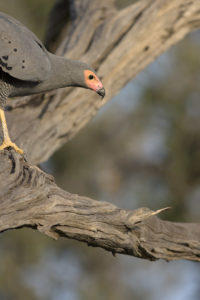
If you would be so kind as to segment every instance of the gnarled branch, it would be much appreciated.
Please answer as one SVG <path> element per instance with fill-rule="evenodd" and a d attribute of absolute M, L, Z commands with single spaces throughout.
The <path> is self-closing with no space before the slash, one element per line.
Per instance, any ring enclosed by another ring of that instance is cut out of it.
<path fill-rule="evenodd" d="M 57 187 L 52 177 L 46 174 L 38 168 L 30 165 L 22 158 L 12 150 L 6 150 L 0 153 L 1 168 L 0 173 L 1 184 L 8 187 L 0 190 L 0 232 L 10 229 L 25 227 L 30 227 L 38 230 L 43 233 L 56 239 L 61 236 L 63 236 L 85 242 L 91 246 L 100 247 L 112 252 L 113 254 L 118 253 L 126 254 L 151 260 L 155 260 L 160 258 L 168 260 L 181 259 L 187 259 L 196 261 L 200 261 L 200 224 L 182 223 L 176 223 L 163 221 L 154 215 L 159 212 L 154 212 L 146 208 L 142 208 L 131 211 L 121 209 L 110 203 L 98 201 L 89 198 L 71 194 Z"/>
<path fill-rule="evenodd" d="M 79 59 L 91 63 L 102 77 L 107 93 L 106 101 L 102 102 L 91 92 L 78 89 L 65 89 L 43 95 L 25 98 L 9 102 L 7 116 L 12 139 L 25 150 L 29 161 L 34 164 L 40 163 L 49 158 L 52 153 L 72 137 L 96 114 L 97 110 L 116 94 L 124 85 L 158 56 L 189 33 L 200 26 L 200 0 L 143 0 L 120 11 L 116 10 L 112 1 L 104 0 L 100 1 L 96 0 L 72 0 L 67 2 L 72 10 L 70 14 L 71 22 L 66 31 L 67 35 L 56 52 L 69 58 Z M 147 209 L 142 209 L 131 211 L 120 209 L 113 205 L 105 202 L 99 202 L 88 198 L 70 194 L 57 187 L 52 177 L 46 174 L 36 167 L 31 165 L 11 150 L 6 150 L 0 153 L 0 231 L 29 226 L 55 238 L 64 236 L 86 242 L 90 245 L 104 248 L 114 253 L 123 253 L 153 260 L 160 258 L 168 260 L 177 259 L 186 259 L 200 261 L 200 224 L 174 223 L 160 220 L 153 212 Z"/>
<path fill-rule="evenodd" d="M 65 38 L 61 44 L 57 52 L 69 58 L 79 59 L 90 63 L 98 70 L 98 74 L 102 76 L 107 95 L 103 103 L 98 96 L 82 89 L 63 89 L 40 96 L 28 97 L 15 101 L 11 100 L 9 104 L 9 110 L 7 114 L 8 122 L 12 138 L 20 147 L 24 149 L 32 163 L 37 164 L 46 160 L 51 156 L 53 152 L 70 139 L 95 115 L 98 109 L 108 101 L 129 81 L 159 55 L 181 39 L 187 34 L 200 26 L 200 0 L 143 0 L 120 11 L 116 10 L 112 1 L 104 0 L 87 0 L 81 1 L 75 0 L 69 2 L 74 4 L 72 8 L 74 18 Z"/>

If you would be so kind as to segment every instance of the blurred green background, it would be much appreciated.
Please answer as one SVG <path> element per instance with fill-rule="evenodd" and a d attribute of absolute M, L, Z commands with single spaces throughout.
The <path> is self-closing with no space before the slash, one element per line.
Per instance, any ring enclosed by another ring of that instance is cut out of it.
<path fill-rule="evenodd" d="M 200 32 L 194 32 L 160 57 L 133 80 L 111 101 L 98 112 L 97 116 L 70 142 L 63 147 L 46 163 L 41 166 L 55 176 L 57 184 L 68 191 L 111 202 L 123 208 L 133 209 L 144 206 L 154 209 L 171 206 L 171 210 L 161 216 L 166 219 L 180 221 L 199 222 L 200 216 L 200 61 Z M 29 229 L 1 233 L 0 254 L 0 300 L 24 299 L 61 300 L 128 299 L 169 300 L 200 300 L 200 264 L 182 261 L 168 263 L 163 261 L 150 262 L 124 256 L 113 256 L 102 249 L 90 248 L 83 244 L 72 240 L 62 239 L 55 241 Z M 53 4 L 53 0 L 9 0 L 0 2 L 0 10 L 15 17 L 24 23 L 43 40 L 48 14 Z M 119 9 L 133 1 L 120 1 L 116 2 Z"/>

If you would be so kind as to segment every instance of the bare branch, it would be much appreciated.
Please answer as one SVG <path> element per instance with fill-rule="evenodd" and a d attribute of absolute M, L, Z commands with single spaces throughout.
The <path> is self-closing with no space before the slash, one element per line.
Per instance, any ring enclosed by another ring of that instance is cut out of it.
<path fill-rule="evenodd" d="M 112 1 L 104 0 L 83 1 L 77 0 L 70 0 L 74 15 L 70 13 L 72 21 L 57 52 L 69 58 L 80 59 L 90 63 L 98 70 L 98 74 L 103 77 L 103 81 L 107 91 L 107 97 L 105 102 L 100 102 L 91 92 L 80 89 L 64 89 L 41 96 L 28 97 L 14 101 L 9 102 L 7 115 L 11 135 L 18 145 L 26 151 L 29 161 L 35 164 L 45 160 L 65 142 L 71 138 L 94 116 L 98 109 L 110 99 L 130 80 L 158 56 L 189 33 L 200 26 L 200 0 L 143 0 L 121 11 L 117 11 Z M 109 203 L 94 200 L 65 192 L 56 186 L 53 178 L 25 161 L 11 150 L 4 150 L 0 155 L 0 232 L 11 229 L 29 226 L 55 238 L 64 236 L 85 242 L 89 245 L 103 248 L 114 253 L 121 253 L 151 260 L 162 258 L 167 260 L 184 259 L 200 261 L 200 224 L 180 223 L 174 223 L 160 220 L 155 214 L 160 211 L 154 212 L 146 208 L 130 211 L 121 209 Z"/>
<path fill-rule="evenodd" d="M 187 34 L 200 26 L 200 0 L 143 0 L 118 12 L 113 5 L 113 1 L 103 0 L 104 1 L 75 0 L 71 2 L 78 11 L 79 18 L 75 18 L 71 25 L 71 29 L 59 48 L 58 53 L 70 58 L 80 59 L 88 62 L 98 69 L 98 73 L 103 79 L 107 94 L 105 102 L 100 102 L 98 97 L 89 91 L 68 88 L 41 96 L 21 99 L 9 103 L 8 122 L 13 139 L 17 139 L 16 143 L 25 150 L 30 160 L 34 163 L 39 163 L 49 158 L 55 150 L 71 138 L 96 114 L 97 110 L 109 100 L 129 81 L 159 55 L 181 39 Z"/>
<path fill-rule="evenodd" d="M 12 150 L 7 150 L 0 153 L 1 168 L 0 169 L 0 179 L 1 185 L 5 188 L 0 190 L 0 232 L 7 230 L 24 227 L 30 227 L 38 230 L 43 233 L 56 239 L 63 236 L 85 242 L 91 246 L 100 247 L 112 252 L 113 254 L 118 253 L 130 255 L 150 260 L 163 259 L 167 260 L 184 259 L 200 261 L 200 224 L 180 223 L 169 222 L 161 220 L 154 215 L 162 211 L 154 212 L 146 208 L 141 208 L 133 211 L 123 210 L 110 203 L 100 201 L 96 201 L 89 198 L 71 194 L 62 190 L 56 186 L 53 177 L 49 176 L 36 167 L 31 166 Z"/>

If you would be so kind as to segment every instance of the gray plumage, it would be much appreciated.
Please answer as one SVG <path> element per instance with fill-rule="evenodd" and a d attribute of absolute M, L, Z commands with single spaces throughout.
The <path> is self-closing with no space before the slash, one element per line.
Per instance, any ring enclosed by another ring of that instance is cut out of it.
<path fill-rule="evenodd" d="M 15 78 L 22 80 L 37 82 L 42 81 L 47 78 L 51 67 L 48 57 L 47 52 L 42 44 L 36 36 L 29 30 L 18 21 L 11 17 L 4 14 L 0 12 L 0 65 L 3 71 L 9 74 Z"/>
<path fill-rule="evenodd" d="M 95 73 L 93 69 L 85 63 L 68 59 L 54 55 L 47 51 L 40 41 L 31 31 L 18 21 L 11 17 L 1 12 L 0 13 L 0 92 L 0 104 L 4 104 L 2 102 L 4 94 L 11 97 L 16 96 L 21 96 L 44 92 L 55 89 L 70 86 L 75 86 L 89 88 L 86 84 L 83 71 L 87 69 Z"/>
<path fill-rule="evenodd" d="M 0 150 L 10 146 L 14 148 L 18 152 L 22 154 L 23 150 L 19 148 L 13 143 L 11 141 L 9 136 L 5 117 L 4 108 L 6 101 L 8 97 L 22 96 L 45 92 L 55 89 L 70 86 L 74 86 L 88 88 L 94 91 L 103 97 L 105 96 L 105 91 L 101 82 L 92 68 L 83 62 L 67 59 L 54 55 L 47 51 L 38 38 L 33 33 L 17 20 L 1 12 L 0 13 L 0 120 L 2 124 L 4 138 Z"/>

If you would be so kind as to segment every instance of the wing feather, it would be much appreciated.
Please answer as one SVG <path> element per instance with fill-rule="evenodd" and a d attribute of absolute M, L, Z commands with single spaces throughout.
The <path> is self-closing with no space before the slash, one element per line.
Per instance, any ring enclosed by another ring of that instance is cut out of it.
<path fill-rule="evenodd" d="M 18 79 L 27 81 L 40 82 L 44 81 L 48 77 L 50 72 L 51 66 L 48 53 L 40 41 L 31 31 L 18 21 L 11 17 L 1 12 L 0 13 L 0 68 L 11 76 Z"/>

